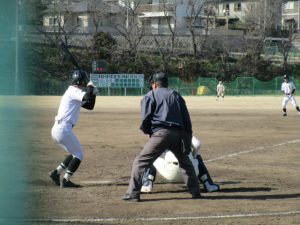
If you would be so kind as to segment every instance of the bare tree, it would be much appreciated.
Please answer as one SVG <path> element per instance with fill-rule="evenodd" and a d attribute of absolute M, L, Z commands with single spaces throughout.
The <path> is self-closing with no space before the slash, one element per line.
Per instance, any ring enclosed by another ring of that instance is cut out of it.
<path fill-rule="evenodd" d="M 63 40 L 66 44 L 69 44 L 69 40 L 70 36 L 76 29 L 79 25 L 75 23 L 72 20 L 72 14 L 71 7 L 69 2 L 51 1 L 49 1 L 48 5 L 47 3 L 48 17 L 43 18 L 45 19 L 43 20 L 48 19 L 46 23 L 46 21 L 44 21 L 44 26 L 39 31 L 45 34 L 47 38 L 50 43 L 57 44 L 61 41 Z"/>
<path fill-rule="evenodd" d="M 280 12 L 282 5 L 282 0 L 272 0 L 274 1 L 266 0 L 261 0 L 253 4 L 251 4 L 246 13 L 244 26 L 247 31 L 246 40 L 248 40 L 248 54 L 252 55 L 254 59 L 258 60 L 262 52 L 264 45 L 264 41 L 267 36 L 272 36 L 276 30 L 279 23 L 278 18 L 280 18 Z"/>
<path fill-rule="evenodd" d="M 190 8 L 188 8 L 186 13 L 188 18 L 187 22 L 187 26 L 191 35 L 193 50 L 193 54 L 196 59 L 199 55 L 199 51 L 200 49 L 204 49 L 207 43 L 207 40 L 209 36 L 209 29 L 212 24 L 212 18 L 214 21 L 215 12 L 214 14 L 215 9 L 214 11 L 215 4 L 214 6 L 214 1 L 210 0 L 195 0 L 190 3 L 192 3 Z M 202 39 L 202 42 L 199 41 L 199 39 Z M 199 47 L 197 46 L 200 45 Z"/>
<path fill-rule="evenodd" d="M 165 16 L 161 18 L 164 22 L 161 26 L 163 27 L 158 27 L 158 29 L 161 29 L 167 35 L 162 37 L 159 31 L 158 30 L 158 35 L 157 35 L 152 32 L 152 37 L 162 59 L 163 64 L 162 62 L 163 70 L 165 71 L 169 62 L 171 57 L 177 55 L 174 55 L 174 51 L 176 42 L 177 32 L 177 16 L 176 11 L 177 5 L 175 4 L 170 4 L 168 0 L 163 0 L 161 7 L 158 8 L 158 10 L 163 10 L 164 15 Z M 170 14 L 172 15 L 170 18 Z"/>
<path fill-rule="evenodd" d="M 288 63 L 288 59 L 290 51 L 292 48 L 292 43 L 295 38 L 295 33 L 297 26 L 297 25 L 294 19 L 293 20 L 292 19 L 288 25 L 288 26 L 284 31 L 283 29 L 285 40 L 284 38 L 282 42 L 283 44 L 282 48 L 283 60 L 283 69 L 286 70 L 287 68 Z"/>
<path fill-rule="evenodd" d="M 119 34 L 124 38 L 125 42 L 124 42 L 122 47 L 124 52 L 130 56 L 135 57 L 137 53 L 138 49 L 138 47 L 144 35 L 144 30 L 143 26 L 140 25 L 138 18 L 138 8 L 142 1 L 143 0 L 122 0 L 122 4 L 124 7 L 122 11 L 123 18 L 125 18 L 125 23 L 122 23 L 118 22 L 117 24 L 113 25 L 118 34 Z"/>

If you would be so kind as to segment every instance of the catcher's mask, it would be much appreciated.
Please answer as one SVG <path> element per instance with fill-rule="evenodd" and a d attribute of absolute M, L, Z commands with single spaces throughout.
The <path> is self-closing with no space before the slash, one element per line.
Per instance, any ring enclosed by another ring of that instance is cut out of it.
<path fill-rule="evenodd" d="M 82 70 L 75 70 L 72 75 L 72 85 L 78 85 L 86 87 L 85 86 L 87 85 L 88 81 L 88 76 L 86 71 Z"/>

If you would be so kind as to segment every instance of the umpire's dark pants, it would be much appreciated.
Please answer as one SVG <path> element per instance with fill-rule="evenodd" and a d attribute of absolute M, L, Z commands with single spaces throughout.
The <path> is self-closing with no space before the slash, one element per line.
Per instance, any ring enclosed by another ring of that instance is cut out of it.
<path fill-rule="evenodd" d="M 178 129 L 161 129 L 153 134 L 140 153 L 135 159 L 133 163 L 132 169 L 131 176 L 128 189 L 126 193 L 128 194 L 139 193 L 142 185 L 142 179 L 144 171 L 147 168 L 167 149 L 171 150 L 179 161 L 179 164 L 182 169 L 183 177 L 189 191 L 192 195 L 196 195 L 200 193 L 199 183 L 192 163 L 187 155 L 183 153 L 182 148 L 182 141 L 181 143 L 182 135 L 182 131 Z"/>

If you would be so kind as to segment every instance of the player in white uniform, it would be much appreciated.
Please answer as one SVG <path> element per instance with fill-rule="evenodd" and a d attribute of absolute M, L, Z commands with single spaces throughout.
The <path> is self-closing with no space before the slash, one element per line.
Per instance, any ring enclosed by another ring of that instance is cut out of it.
<path fill-rule="evenodd" d="M 74 133 L 72 129 L 76 124 L 79 118 L 80 110 L 81 107 L 91 110 L 94 108 L 96 96 L 97 88 L 96 89 L 90 81 L 87 85 L 88 78 L 86 72 L 77 70 L 73 73 L 72 78 L 72 84 L 68 88 L 64 94 L 61 100 L 58 112 L 55 118 L 55 122 L 51 132 L 52 138 L 66 151 L 70 154 L 63 160 L 57 168 L 49 173 L 50 179 L 58 186 L 63 188 L 70 187 L 78 187 L 80 186 L 70 181 L 71 176 L 75 173 L 84 157 L 82 146 Z M 62 181 L 60 181 L 60 174 L 65 170 L 66 170 Z"/>
<path fill-rule="evenodd" d="M 289 79 L 288 75 L 284 75 L 284 81 L 281 86 L 281 90 L 284 94 L 284 97 L 282 103 L 283 112 L 283 116 L 287 116 L 286 107 L 288 102 L 291 101 L 292 105 L 295 107 L 299 114 L 300 114 L 300 110 L 295 98 L 294 95 L 296 88 L 293 82 L 289 80 Z"/>
<path fill-rule="evenodd" d="M 218 100 L 220 96 L 221 96 L 224 101 L 224 97 L 225 87 L 222 81 L 219 81 L 218 85 L 217 86 L 217 99 L 215 100 Z"/>
<path fill-rule="evenodd" d="M 175 156 L 171 151 L 167 150 L 155 161 L 151 167 L 146 169 L 144 173 L 143 180 L 143 184 L 141 192 L 148 193 L 152 191 L 153 185 L 156 175 L 156 170 L 167 180 L 172 183 L 184 183 L 183 178 L 180 169 L 178 161 Z M 201 144 L 200 140 L 193 136 L 192 139 L 192 150 L 189 157 L 194 167 L 197 176 L 198 176 L 199 180 L 203 185 L 205 191 L 210 192 L 215 192 L 220 190 L 220 186 L 214 183 L 206 167 L 200 154 L 200 150 Z"/>

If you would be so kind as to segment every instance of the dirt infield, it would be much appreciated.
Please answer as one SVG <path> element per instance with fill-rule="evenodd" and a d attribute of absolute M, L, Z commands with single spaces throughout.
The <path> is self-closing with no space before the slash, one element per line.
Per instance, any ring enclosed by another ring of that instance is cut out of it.
<path fill-rule="evenodd" d="M 288 104 L 288 116 L 284 118 L 281 111 L 281 97 L 225 97 L 225 101 L 216 101 L 214 97 L 185 97 L 193 124 L 194 135 L 202 141 L 201 153 L 215 182 L 221 185 L 221 191 L 217 193 L 203 193 L 203 199 L 192 200 L 182 184 L 169 184 L 159 175 L 152 194 L 142 194 L 140 203 L 123 202 L 120 198 L 125 192 L 128 184 L 132 161 L 142 148 L 148 137 L 138 130 L 140 119 L 140 97 L 98 97 L 94 111 L 82 110 L 79 123 L 74 129 L 85 150 L 85 158 L 73 180 L 84 187 L 77 189 L 61 189 L 53 185 L 48 178 L 48 171 L 56 167 L 65 154 L 51 139 L 50 132 L 59 103 L 60 97 L 26 97 L 24 101 L 28 102 L 27 108 L 30 112 L 30 132 L 33 134 L 29 141 L 31 151 L 27 159 L 27 165 L 31 172 L 27 178 L 30 197 L 27 203 L 29 224 L 86 224 L 90 223 L 105 224 L 247 224 L 300 224 L 300 176 L 299 169 L 300 147 L 300 116 L 292 106 Z"/>

